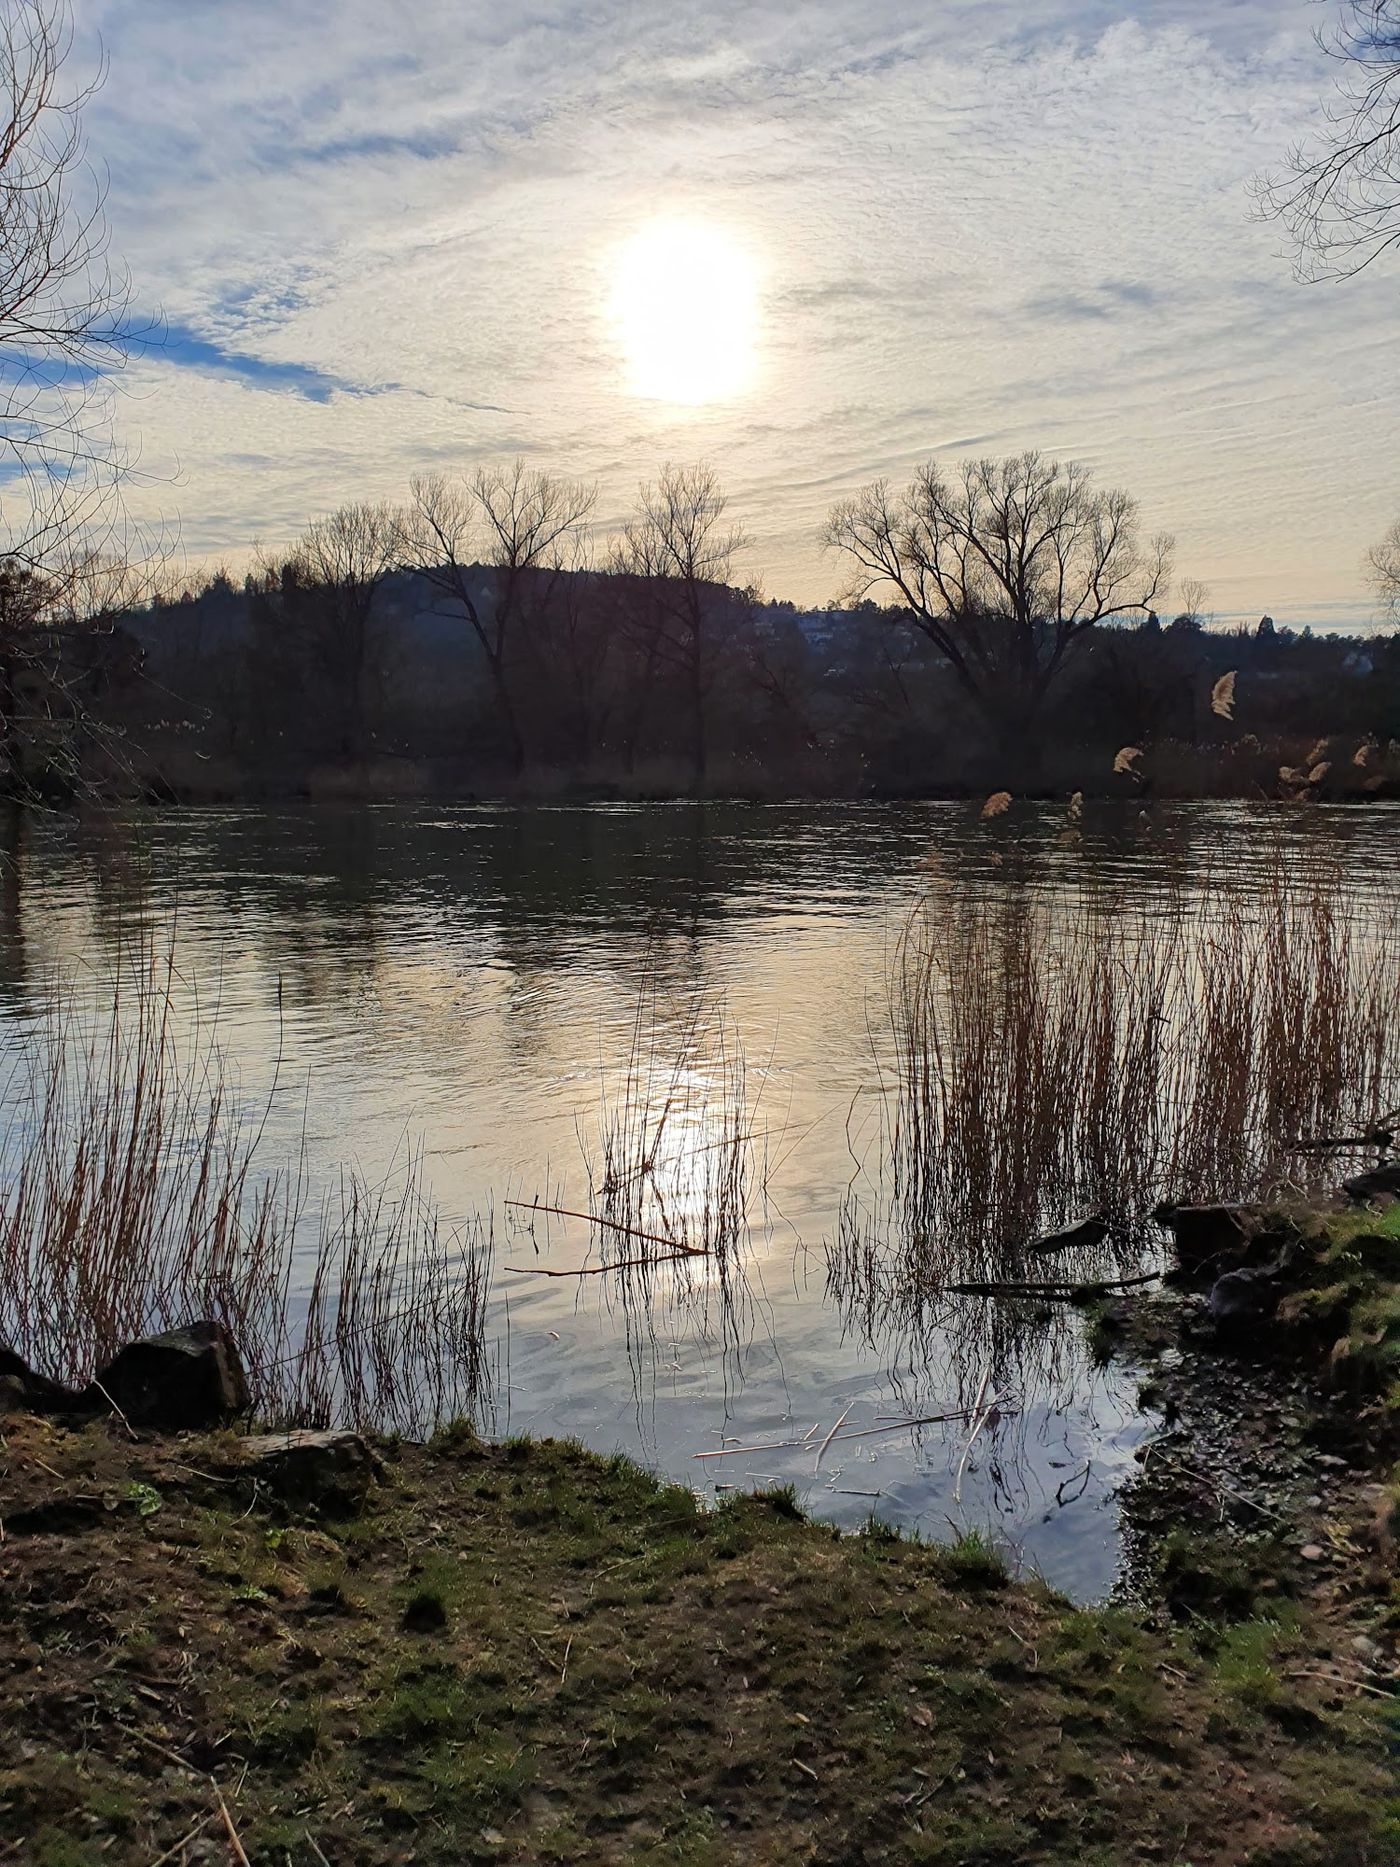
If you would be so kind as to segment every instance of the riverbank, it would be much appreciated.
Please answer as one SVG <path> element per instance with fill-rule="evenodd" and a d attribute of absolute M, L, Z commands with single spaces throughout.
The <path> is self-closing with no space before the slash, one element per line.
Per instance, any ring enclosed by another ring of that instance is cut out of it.
<path fill-rule="evenodd" d="M 932 746 L 919 760 L 886 769 L 857 758 L 770 763 L 753 756 L 727 756 L 714 759 L 701 780 L 682 759 L 651 759 L 630 770 L 614 763 L 575 768 L 538 763 L 517 776 L 446 759 L 386 754 L 355 763 L 245 764 L 175 742 L 139 771 L 134 795 L 156 804 L 434 803 L 510 807 L 666 803 L 829 803 L 980 802 L 1004 788 L 1029 801 L 1066 803 L 1076 793 L 1085 801 L 1111 803 L 1223 801 L 1369 804 L 1400 798 L 1400 761 L 1392 748 L 1347 745 L 1345 758 L 1322 760 L 1316 736 L 1199 744 L 1170 740 L 1135 751 L 1126 763 L 1118 762 L 1119 745 L 1054 744 L 1037 760 L 1034 773 L 1009 771 L 1004 759 L 984 753 L 948 761 Z M 134 796 L 130 773 L 110 792 L 114 800 Z"/>
<path fill-rule="evenodd" d="M 998 1554 L 974 1539 L 936 1549 L 876 1530 L 845 1539 L 799 1517 L 788 1493 L 742 1497 L 712 1513 L 629 1464 L 552 1442 L 488 1445 L 460 1429 L 420 1446 L 380 1443 L 309 1487 L 304 1469 L 289 1486 L 232 1433 L 134 1436 L 116 1419 L 79 1424 L 12 1414 L 5 1420 L 0 1638 L 7 1697 L 0 1744 L 0 1857 L 51 1866 L 169 1859 L 277 1862 L 1062 1862 L 1379 1863 L 1397 1858 L 1400 1810 L 1385 1750 L 1389 1705 L 1303 1597 L 1285 1614 L 1206 1601 L 1177 1622 L 1123 1607 L 1077 1610 L 1032 1579 L 1009 1580 Z"/>

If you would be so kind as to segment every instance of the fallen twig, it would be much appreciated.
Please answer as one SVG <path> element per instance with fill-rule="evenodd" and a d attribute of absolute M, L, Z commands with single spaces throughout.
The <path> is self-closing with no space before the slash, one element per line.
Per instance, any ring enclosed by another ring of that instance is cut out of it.
<path fill-rule="evenodd" d="M 709 1255 L 705 1252 L 688 1248 L 660 1257 L 643 1257 L 565 1270 L 540 1267 L 505 1265 L 502 1269 L 513 1274 L 544 1276 L 554 1278 L 563 1278 L 599 1275 L 631 1268 L 650 1267 L 671 1262 L 685 1261 L 696 1256 Z"/>
<path fill-rule="evenodd" d="M 962 1409 L 953 1412 L 903 1419 L 886 1424 L 839 1435 L 832 1443 L 847 1443 L 868 1437 L 892 1433 L 918 1426 L 967 1419 L 971 1410 Z M 748 1454 L 770 1449 L 805 1449 L 810 1443 L 809 1438 L 731 1447 L 694 1453 L 693 1459 L 707 1459 Z"/>
<path fill-rule="evenodd" d="M 139 1438 L 125 1413 L 101 1382 L 94 1375 L 90 1383 L 107 1402 L 132 1441 L 139 1442 Z"/>
<path fill-rule="evenodd" d="M 198 1777 L 200 1773 L 187 1759 L 133 1727 L 117 1721 L 113 1721 L 116 1729 L 146 1746 L 193 1777 Z"/>
<path fill-rule="evenodd" d="M 1103 1281 L 1049 1282 L 1010 1281 L 961 1283 L 942 1286 L 943 1292 L 949 1294 L 995 1296 L 999 1295 L 1032 1296 L 1048 1299 L 1081 1299 L 1134 1288 L 1157 1280 L 1165 1273 L 1154 1272 L 1130 1278 Z"/>
<path fill-rule="evenodd" d="M 209 1781 L 214 1794 L 233 1854 L 240 1867 L 252 1867 L 239 1838 L 226 1802 L 215 1780 L 210 1776 Z"/>
<path fill-rule="evenodd" d="M 161 1867 L 185 1849 L 189 1843 L 195 1839 L 214 1817 L 214 1812 L 209 1811 L 172 1846 L 150 1863 L 150 1867 Z"/>
<path fill-rule="evenodd" d="M 706 1248 L 686 1245 L 677 1240 L 638 1229 L 596 1214 L 532 1202 L 506 1200 L 505 1206 L 522 1210 L 574 1218 L 620 1234 L 663 1245 L 682 1255 L 709 1255 Z"/>
<path fill-rule="evenodd" d="M 1290 1678 L 1307 1678 L 1341 1686 L 1348 1686 L 1393 1701 L 1400 1695 L 1394 1688 L 1389 1689 L 1373 1685 L 1366 1681 L 1341 1675 L 1310 1669 L 1292 1669 L 1283 1676 Z"/>

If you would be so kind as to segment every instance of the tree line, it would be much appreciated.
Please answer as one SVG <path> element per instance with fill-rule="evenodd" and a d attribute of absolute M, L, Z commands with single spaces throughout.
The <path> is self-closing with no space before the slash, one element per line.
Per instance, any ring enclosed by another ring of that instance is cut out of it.
<path fill-rule="evenodd" d="M 289 549 L 264 556 L 239 584 L 227 575 L 40 628 L 95 680 L 87 751 L 119 746 L 108 776 L 163 794 L 298 790 L 330 772 L 373 774 L 373 785 L 467 791 L 532 785 L 622 792 L 901 793 L 1003 784 L 1023 789 L 1095 786 L 1135 795 L 1157 758 L 1166 788 L 1291 794 L 1282 778 L 1325 733 L 1373 748 L 1348 788 L 1360 790 L 1386 772 L 1400 718 L 1397 638 L 1296 634 L 1265 619 L 1247 631 L 1213 628 L 1204 586 L 1185 581 L 1170 605 L 1172 540 L 1144 533 L 1135 500 L 1076 465 L 1029 452 L 1010 459 L 925 464 L 902 490 L 878 480 L 832 509 L 822 537 L 847 574 L 843 594 L 824 610 L 804 611 L 737 582 L 733 567 L 746 541 L 711 465 L 668 466 L 639 489 L 634 511 L 610 538 L 594 536 L 595 488 L 518 463 L 416 479 L 405 503 L 351 503 L 313 521 Z M 32 758 L 10 761 L 11 782 L 61 788 Z M 1373 560 L 1381 602 L 1397 599 L 1390 543 Z M 1225 717 L 1211 699 L 1224 674 L 1236 676 L 1238 711 Z M 1111 766 L 1125 743 L 1150 754 L 1126 776 Z M 88 664 L 78 648 L 106 639 L 109 652 Z M 15 574 L 32 599 L 34 573 Z"/>

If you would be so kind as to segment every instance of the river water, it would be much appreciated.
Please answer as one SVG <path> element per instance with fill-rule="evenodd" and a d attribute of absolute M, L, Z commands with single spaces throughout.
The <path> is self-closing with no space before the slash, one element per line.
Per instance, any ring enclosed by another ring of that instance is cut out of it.
<path fill-rule="evenodd" d="M 828 1256 L 856 1202 L 877 1231 L 890 1067 L 889 964 L 905 920 L 932 872 L 959 903 L 1012 893 L 1115 910 L 1186 901 L 1207 915 L 1212 892 L 1287 852 L 1323 849 L 1356 900 L 1390 887 L 1400 840 L 1397 810 L 1284 812 L 1236 805 L 1093 807 L 1069 830 L 1064 806 L 1020 806 L 988 823 L 968 804 L 891 806 L 239 809 L 30 820 L 11 830 L 0 901 L 0 1041 L 21 1041 L 56 974 L 99 982 L 118 948 L 144 937 L 171 949 L 187 1012 L 216 1027 L 244 1098 L 272 1109 L 261 1147 L 267 1165 L 303 1149 L 313 1178 L 353 1163 L 369 1177 L 393 1175 L 414 1143 L 448 1225 L 485 1214 L 495 1238 L 488 1328 L 495 1379 L 481 1406 L 490 1431 L 571 1435 L 602 1451 L 622 1450 L 713 1498 L 726 1486 L 793 1483 L 806 1509 L 849 1526 L 874 1514 L 933 1537 L 983 1526 L 1057 1584 L 1086 1599 L 1109 1588 L 1116 1559 L 1114 1491 L 1152 1422 L 1137 1411 L 1133 1378 L 1093 1367 L 1073 1316 L 1030 1317 L 1014 1369 L 982 1361 L 979 1337 L 832 1289 Z M 524 1210 L 531 1203 L 596 1210 L 602 1132 L 623 1103 L 628 1075 L 677 1106 L 657 1163 L 678 1207 L 694 1196 L 696 1159 L 724 1151 L 725 1109 L 741 1104 L 749 1211 L 732 1283 L 708 1287 L 692 1266 L 648 1278 L 535 1276 L 596 1261 L 587 1224 Z M 911 1428 L 897 1421 L 962 1411 L 966 1417 Z"/>

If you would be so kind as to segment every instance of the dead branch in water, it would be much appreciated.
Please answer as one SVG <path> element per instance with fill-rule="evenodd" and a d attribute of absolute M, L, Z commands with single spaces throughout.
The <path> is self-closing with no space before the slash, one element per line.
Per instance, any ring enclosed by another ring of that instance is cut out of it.
<path fill-rule="evenodd" d="M 828 1447 L 839 1434 L 854 1404 L 852 1401 L 847 1407 L 824 1438 L 817 1452 L 814 1467 L 814 1473 L 819 1471 L 823 1457 Z"/>
<path fill-rule="evenodd" d="M 984 1427 L 999 1407 L 1001 1396 L 995 1394 L 983 1412 L 982 1404 L 990 1378 L 991 1368 L 989 1363 L 985 1371 L 973 1411 L 976 1417 L 959 1462 L 955 1479 L 954 1494 L 955 1503 L 960 1503 L 963 1477 L 973 1445 Z"/>
<path fill-rule="evenodd" d="M 1158 1280 L 1164 1273 L 1153 1272 L 1130 1278 L 1084 1282 L 1030 1282 L 1014 1281 L 974 1282 L 944 1285 L 939 1288 L 947 1294 L 992 1296 L 1005 1295 L 1077 1300 L 1123 1291 Z"/>
<path fill-rule="evenodd" d="M 970 1418 L 972 1409 L 962 1409 L 951 1412 L 903 1419 L 874 1427 L 841 1434 L 827 1443 L 841 1444 L 869 1437 L 888 1434 L 928 1424 L 945 1423 Z M 728 1456 L 735 1456 L 776 1449 L 806 1449 L 810 1444 L 810 1435 L 803 1439 L 724 1448 L 691 1454 L 693 1459 L 707 1460 Z"/>
<path fill-rule="evenodd" d="M 504 1265 L 501 1269 L 512 1274 L 564 1278 L 597 1275 L 634 1268 L 650 1267 L 671 1262 L 685 1261 L 694 1257 L 709 1255 L 704 1251 L 689 1248 L 659 1257 L 644 1257 L 564 1270 L 536 1267 Z"/>
<path fill-rule="evenodd" d="M 710 1256 L 707 1248 L 687 1245 L 676 1239 L 641 1230 L 596 1214 L 532 1202 L 508 1200 L 503 1202 L 507 1207 L 557 1216 L 574 1218 L 623 1235 L 662 1245 L 678 1256 Z"/>

